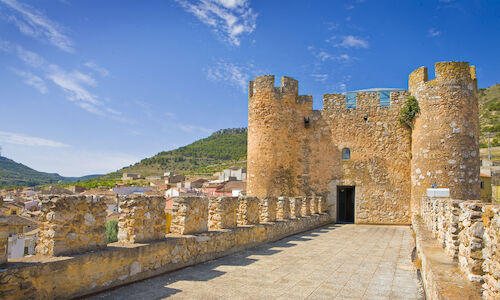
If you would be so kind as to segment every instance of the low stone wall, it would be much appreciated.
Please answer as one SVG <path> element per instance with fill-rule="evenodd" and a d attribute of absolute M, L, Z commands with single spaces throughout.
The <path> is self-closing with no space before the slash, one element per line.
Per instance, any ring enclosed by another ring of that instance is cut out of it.
<path fill-rule="evenodd" d="M 42 198 L 42 207 L 39 219 L 39 238 L 36 250 L 38 254 L 57 256 L 78 253 L 106 248 L 105 221 L 106 223 L 106 205 L 98 196 L 74 196 L 62 195 L 58 196 L 50 195 Z"/>
<path fill-rule="evenodd" d="M 272 222 L 276 221 L 276 220 L 277 198 L 273 197 L 268 197 L 261 199 L 259 205 L 260 218 L 259 220 L 261 223 L 266 222 Z"/>
<path fill-rule="evenodd" d="M 160 239 L 165 237 L 166 226 L 165 205 L 165 198 L 160 196 L 132 195 L 120 200 L 120 215 L 118 225 L 118 241 L 124 243 L 130 243 L 145 242 Z"/>
<path fill-rule="evenodd" d="M 446 198 L 433 198 L 423 197 L 421 206 L 422 221 L 435 238 L 441 248 L 445 248 L 445 252 L 450 258 L 454 259 L 461 272 L 472 282 L 483 283 L 483 298 L 490 299 L 500 299 L 500 256 L 497 252 L 500 233 L 500 206 L 496 204 L 485 204 L 478 200 L 459 201 Z"/>
<path fill-rule="evenodd" d="M 289 198 L 290 206 L 290 217 L 293 218 L 298 218 L 302 216 L 302 198 L 300 197 L 291 197 Z"/>
<path fill-rule="evenodd" d="M 317 197 L 313 196 L 315 197 L 309 197 L 310 199 L 310 213 L 313 214 L 317 214 L 319 212 L 318 209 L 318 198 L 320 197 Z"/>
<path fill-rule="evenodd" d="M 8 264 L 8 268 L 0 272 L 0 299 L 65 299 L 79 297 L 154 276 L 184 267 L 210 260 L 302 232 L 330 223 L 329 214 L 320 214 L 309 217 L 234 228 L 188 235 L 169 234 L 165 239 L 143 244 L 133 244 L 123 245 L 119 243 L 110 244 L 106 250 L 91 252 L 71 257 L 36 257 L 19 259 Z M 189 198 L 178 201 L 178 211 L 182 211 L 188 207 L 201 209 L 201 203 Z M 208 205 L 208 198 L 199 198 L 204 200 Z"/>
<path fill-rule="evenodd" d="M 258 224 L 260 216 L 259 215 L 259 199 L 255 197 L 245 196 L 239 196 L 239 205 L 237 213 L 237 225 L 249 225 Z"/>
<path fill-rule="evenodd" d="M 301 215 L 303 216 L 307 216 L 311 215 L 311 212 L 310 207 L 311 209 L 310 198 L 308 197 L 303 197 L 302 200 Z"/>
<path fill-rule="evenodd" d="M 7 263 L 7 259 L 8 255 L 7 251 L 8 239 L 8 231 L 7 218 L 6 218 L 0 213 L 0 265 Z"/>
<path fill-rule="evenodd" d="M 174 234 L 192 234 L 208 231 L 208 197 L 181 197 L 174 199 L 172 210 L 173 217 L 170 231 Z"/>
<path fill-rule="evenodd" d="M 279 220 L 284 220 L 289 218 L 290 216 L 290 202 L 288 198 L 284 197 L 279 197 L 277 203 L 277 215 L 276 219 Z"/>
<path fill-rule="evenodd" d="M 239 208 L 238 197 L 211 197 L 209 200 L 208 210 L 209 208 L 208 219 L 208 228 L 218 230 L 216 229 L 220 229 L 235 228 L 237 225 L 237 209 Z"/>
<path fill-rule="evenodd" d="M 318 209 L 319 213 L 322 213 L 327 212 L 328 208 L 328 205 L 326 199 L 324 197 L 320 196 L 321 197 L 317 197 L 318 201 Z"/>

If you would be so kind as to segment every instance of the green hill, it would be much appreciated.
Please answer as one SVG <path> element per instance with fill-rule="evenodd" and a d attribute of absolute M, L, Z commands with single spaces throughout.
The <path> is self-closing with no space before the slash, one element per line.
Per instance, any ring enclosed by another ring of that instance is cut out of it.
<path fill-rule="evenodd" d="M 239 128 L 237 129 L 225 129 L 217 131 L 210 136 L 183 147 L 174 150 L 161 152 L 150 158 L 146 158 L 131 166 L 122 169 L 113 174 L 121 174 L 126 172 L 139 173 L 144 176 L 159 175 L 167 171 L 174 171 L 187 174 L 212 174 L 217 171 L 233 165 L 242 166 L 246 166 L 247 138 L 247 128 Z"/>
<path fill-rule="evenodd" d="M 479 109 L 481 130 L 480 139 L 480 143 L 481 147 L 487 147 L 488 141 L 488 135 L 491 139 L 490 142 L 492 146 L 500 146 L 499 139 L 500 141 L 500 84 L 496 84 L 486 89 L 479 89 Z"/>
<path fill-rule="evenodd" d="M 81 177 L 63 177 L 56 173 L 51 173 L 39 172 L 20 163 L 18 163 L 8 158 L 0 156 L 0 188 L 24 186 L 32 186 L 62 182 L 71 182 L 88 179 L 100 175 L 92 175 Z"/>

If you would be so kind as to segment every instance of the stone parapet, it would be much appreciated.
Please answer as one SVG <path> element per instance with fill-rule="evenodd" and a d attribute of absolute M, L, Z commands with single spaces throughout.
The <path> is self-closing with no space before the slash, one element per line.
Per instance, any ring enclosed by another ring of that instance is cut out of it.
<path fill-rule="evenodd" d="M 470 282 L 483 283 L 483 299 L 496 299 L 500 298 L 499 288 L 500 280 L 500 251 L 498 247 L 500 240 L 500 204 L 485 204 L 478 200 L 454 200 L 446 198 L 423 197 L 421 203 L 421 221 L 437 240 L 439 246 L 445 248 L 445 253 L 451 258 L 455 260 L 456 268 L 467 277 Z"/>
<path fill-rule="evenodd" d="M 237 221 L 238 225 L 251 225 L 259 223 L 259 200 L 257 197 L 245 196 L 239 196 L 239 205 L 237 213 Z"/>
<path fill-rule="evenodd" d="M 266 243 L 282 239 L 288 236 L 316 228 L 331 222 L 327 213 L 304 218 L 234 228 L 217 231 L 212 231 L 191 235 L 168 235 L 166 239 L 151 243 L 131 244 L 126 245 L 115 243 L 105 251 L 90 252 L 72 257 L 62 258 L 47 258 L 40 260 L 36 257 L 19 259 L 0 272 L 0 299 L 70 299 L 77 298 L 159 275 L 164 273 L 211 260 Z M 183 198 L 178 200 L 176 205 L 183 204 L 182 209 L 189 207 L 199 209 L 203 206 L 200 202 L 208 203 L 206 198 L 200 198 L 196 200 Z"/>
<path fill-rule="evenodd" d="M 279 197 L 277 203 L 277 212 L 276 219 L 279 220 L 284 220 L 290 218 L 290 202 L 288 198 L 289 197 Z"/>
<path fill-rule="evenodd" d="M 238 197 L 212 197 L 209 199 L 208 210 L 208 228 L 212 230 L 217 230 L 222 229 L 233 228 L 237 226 L 237 219 L 238 201 Z"/>
<path fill-rule="evenodd" d="M 172 211 L 173 217 L 171 227 L 171 233 L 176 234 L 186 235 L 204 232 L 208 230 L 208 197 L 180 197 L 178 198 L 174 198 Z"/>
<path fill-rule="evenodd" d="M 166 224 L 165 207 L 165 198 L 161 196 L 131 195 L 120 200 L 120 215 L 118 225 L 118 241 L 124 243 L 131 243 L 144 242 L 161 239 L 165 237 Z"/>
<path fill-rule="evenodd" d="M 484 261 L 482 267 L 484 273 L 483 278 L 484 282 L 483 286 L 483 299 L 500 299 L 500 293 L 499 291 L 500 283 L 500 209 L 498 205 L 484 205 L 482 212 L 483 212 L 482 219 L 485 229 L 483 237 L 483 242 L 484 246 L 483 253 L 483 257 Z"/>
<path fill-rule="evenodd" d="M 469 280 L 478 282 L 482 281 L 483 270 L 482 269 L 482 264 L 484 260 L 482 253 L 483 245 L 484 226 L 482 220 L 482 204 L 479 202 L 465 201 L 460 204 L 459 229 L 460 227 L 459 238 L 459 251 L 458 256 L 460 267 Z"/>
<path fill-rule="evenodd" d="M 261 223 L 264 222 L 272 222 L 276 221 L 276 217 L 277 199 L 276 197 L 266 197 L 262 199 L 261 199 L 259 203 L 260 219 L 259 219 Z"/>
<path fill-rule="evenodd" d="M 317 196 L 318 202 L 318 209 L 319 213 L 323 213 L 327 212 L 328 208 L 328 205 L 325 198 L 326 197 L 320 196 L 318 198 Z"/>
<path fill-rule="evenodd" d="M 309 197 L 310 199 L 310 210 L 311 214 L 317 214 L 319 213 L 318 206 L 318 197 L 312 196 L 314 197 Z"/>
<path fill-rule="evenodd" d="M 89 251 L 103 249 L 107 247 L 105 230 L 106 214 L 106 204 L 97 196 L 50 195 L 41 198 L 42 202 L 41 213 L 39 217 L 39 228 L 40 230 L 38 244 L 36 248 L 36 252 L 43 255 L 58 256 L 84 252 Z"/>
<path fill-rule="evenodd" d="M 290 217 L 293 218 L 298 218 L 302 216 L 302 197 L 291 197 L 289 198 L 290 204 Z"/>
<path fill-rule="evenodd" d="M 303 216 L 310 216 L 311 214 L 311 209 L 310 211 L 311 206 L 310 199 L 311 201 L 310 197 L 302 197 L 302 201 L 301 214 Z"/>
<path fill-rule="evenodd" d="M 1 211 L 0 213 L 0 265 L 6 264 L 7 263 L 8 255 L 7 251 L 8 241 L 8 229 L 7 218 L 2 215 L 1 216 Z"/>

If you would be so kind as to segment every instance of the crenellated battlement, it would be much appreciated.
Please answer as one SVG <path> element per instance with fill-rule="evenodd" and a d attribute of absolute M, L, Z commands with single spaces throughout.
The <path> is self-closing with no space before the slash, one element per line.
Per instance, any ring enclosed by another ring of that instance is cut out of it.
<path fill-rule="evenodd" d="M 376 108 L 385 109 L 389 109 L 399 107 L 406 102 L 408 92 L 404 90 L 395 90 L 393 91 L 383 90 L 384 93 L 388 93 L 390 99 L 381 99 L 381 91 L 361 92 L 357 92 L 337 94 L 323 94 L 323 110 L 328 111 L 364 111 Z M 355 99 L 353 103 L 348 103 L 347 94 L 351 94 L 353 99 Z"/>
<path fill-rule="evenodd" d="M 428 69 L 425 67 L 421 67 L 413 71 L 409 76 L 409 90 L 413 93 L 426 87 L 433 87 L 441 85 L 455 85 L 459 84 L 468 85 L 472 84 L 471 88 L 477 89 L 477 78 L 475 66 L 470 66 L 468 62 L 458 62 L 453 61 L 449 62 L 437 62 L 435 65 L 435 79 L 428 81 Z"/>
<path fill-rule="evenodd" d="M 322 211 L 316 211 L 312 214 L 291 219 L 288 213 L 291 197 L 280 197 L 280 205 L 276 209 L 276 199 L 260 199 L 253 197 L 188 197 L 174 198 L 172 234 L 167 234 L 164 213 L 160 211 L 160 198 L 164 204 L 164 198 L 159 196 L 126 196 L 122 200 L 120 220 L 123 238 L 106 248 L 105 225 L 106 207 L 99 197 L 49 195 L 42 202 L 42 212 L 43 226 L 39 229 L 45 251 L 39 251 L 39 255 L 15 260 L 3 265 L 0 274 L 0 299 L 68 299 L 83 296 L 133 282 L 220 257 L 318 227 L 330 223 L 330 216 Z M 0 245 L 6 244 L 7 229 L 0 226 Z M 264 223 L 259 224 L 259 216 L 265 216 Z M 146 232 L 149 225 L 154 234 Z"/>
<path fill-rule="evenodd" d="M 249 82 L 249 98 L 252 98 L 254 95 L 262 93 L 272 93 L 279 99 L 283 99 L 284 96 L 291 96 L 295 97 L 295 103 L 301 105 L 308 105 L 312 108 L 312 95 L 299 95 L 299 83 L 296 79 L 289 77 L 285 76 L 281 78 L 281 83 L 280 87 L 274 87 L 275 79 L 275 75 L 263 75 L 257 77 L 252 81 Z"/>

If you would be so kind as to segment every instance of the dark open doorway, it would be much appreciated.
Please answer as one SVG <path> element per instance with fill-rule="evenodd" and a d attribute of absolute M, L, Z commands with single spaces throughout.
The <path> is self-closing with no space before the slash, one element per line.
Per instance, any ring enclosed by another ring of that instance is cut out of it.
<path fill-rule="evenodd" d="M 354 223 L 355 200 L 355 186 L 337 186 L 337 223 Z"/>

